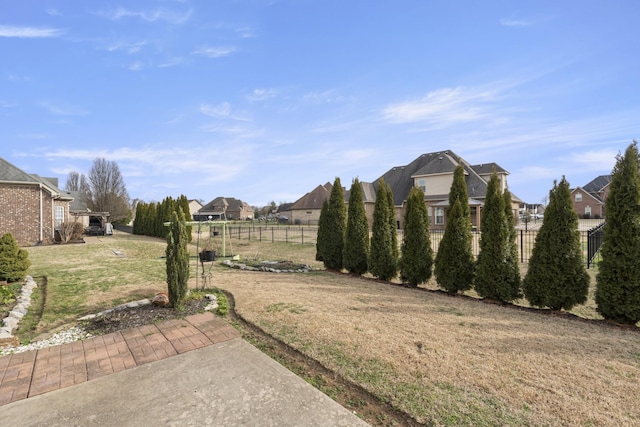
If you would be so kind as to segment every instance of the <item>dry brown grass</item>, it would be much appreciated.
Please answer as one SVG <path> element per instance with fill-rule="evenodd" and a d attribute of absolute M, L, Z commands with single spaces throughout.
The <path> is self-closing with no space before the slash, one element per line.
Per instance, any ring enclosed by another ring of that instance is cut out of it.
<path fill-rule="evenodd" d="M 640 415 L 640 333 L 603 324 L 498 306 L 463 297 L 451 297 L 438 293 L 405 288 L 364 279 L 324 272 L 299 275 L 248 273 L 217 267 L 215 283 L 235 295 L 236 310 L 240 315 L 352 381 L 359 384 L 423 422 L 439 425 L 588 425 L 606 426 L 637 425 Z"/>

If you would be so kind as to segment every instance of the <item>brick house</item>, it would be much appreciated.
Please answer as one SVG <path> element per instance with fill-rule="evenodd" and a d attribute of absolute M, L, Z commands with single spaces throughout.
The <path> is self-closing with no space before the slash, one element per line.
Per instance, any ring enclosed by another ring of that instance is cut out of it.
<path fill-rule="evenodd" d="M 61 223 L 69 220 L 69 208 L 73 198 L 70 193 L 60 190 L 57 185 L 57 178 L 43 178 L 37 175 L 25 172 L 0 157 L 0 234 L 11 233 L 20 246 L 25 246 L 54 243 L 55 237 L 55 230 Z"/>
<path fill-rule="evenodd" d="M 212 220 L 238 220 L 253 219 L 254 213 L 253 208 L 246 203 L 238 199 L 226 197 L 218 197 L 206 204 L 193 215 L 194 220 L 207 220 L 210 215 Z"/>
<path fill-rule="evenodd" d="M 600 175 L 583 187 L 577 187 L 571 191 L 572 204 L 575 211 L 580 218 L 605 218 L 605 201 L 610 189 L 611 175 Z"/>

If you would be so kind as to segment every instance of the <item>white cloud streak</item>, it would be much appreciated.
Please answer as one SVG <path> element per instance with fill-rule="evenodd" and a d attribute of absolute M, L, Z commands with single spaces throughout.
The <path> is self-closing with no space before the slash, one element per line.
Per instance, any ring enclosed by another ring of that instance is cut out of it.
<path fill-rule="evenodd" d="M 219 46 L 215 47 L 202 47 L 193 51 L 192 54 L 204 56 L 210 58 L 219 58 L 223 57 L 228 56 L 237 51 L 237 48 L 230 46 Z"/>
<path fill-rule="evenodd" d="M 181 25 L 187 22 L 190 18 L 193 12 L 192 8 L 182 12 L 177 12 L 165 9 L 146 10 L 138 11 L 130 10 L 123 7 L 118 7 L 114 10 L 109 12 L 101 12 L 97 14 L 112 20 L 117 20 L 129 18 L 131 17 L 138 18 L 151 23 L 162 21 L 174 25 Z"/>
<path fill-rule="evenodd" d="M 0 25 L 0 37 L 15 38 L 47 38 L 58 37 L 64 34 L 65 30 L 53 28 L 41 27 L 23 27 Z"/>
<path fill-rule="evenodd" d="M 427 123 L 443 127 L 461 122 L 476 121 L 487 117 L 492 109 L 492 105 L 496 102 L 499 94 L 498 90 L 487 88 L 475 88 L 458 87 L 454 88 L 443 88 L 430 92 L 422 98 L 412 101 L 408 101 L 387 106 L 382 113 L 384 119 L 391 123 L 401 124 L 418 122 Z"/>

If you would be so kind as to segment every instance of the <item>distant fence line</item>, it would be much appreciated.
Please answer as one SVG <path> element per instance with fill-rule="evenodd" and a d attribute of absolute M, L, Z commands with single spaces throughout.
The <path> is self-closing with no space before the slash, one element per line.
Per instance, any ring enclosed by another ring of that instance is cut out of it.
<path fill-rule="evenodd" d="M 306 244 L 316 244 L 318 225 L 265 224 L 255 223 L 243 223 L 239 222 L 226 225 L 226 237 L 235 240 L 255 241 L 275 243 Z M 604 222 L 588 230 L 580 230 L 580 239 L 583 250 L 583 257 L 588 268 L 598 261 L 604 232 Z M 525 263 L 529 262 L 535 242 L 538 231 L 537 229 L 517 229 L 518 254 L 521 262 Z M 444 230 L 430 230 L 430 237 L 432 248 L 435 254 L 444 235 Z M 481 232 L 472 232 L 472 251 L 475 257 L 479 254 L 480 249 L 479 245 Z M 222 228 L 218 226 L 211 226 L 210 231 L 211 235 L 220 235 Z M 398 241 L 402 242 L 402 230 L 398 230 Z"/>

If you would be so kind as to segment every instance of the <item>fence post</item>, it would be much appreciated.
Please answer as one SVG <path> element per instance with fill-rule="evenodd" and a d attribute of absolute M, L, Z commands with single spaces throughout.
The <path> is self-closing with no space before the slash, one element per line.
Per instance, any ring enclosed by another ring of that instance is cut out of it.
<path fill-rule="evenodd" d="M 520 230 L 520 245 L 521 259 L 521 263 L 524 263 L 524 242 L 523 244 L 524 236 L 524 231 L 522 230 Z"/>

